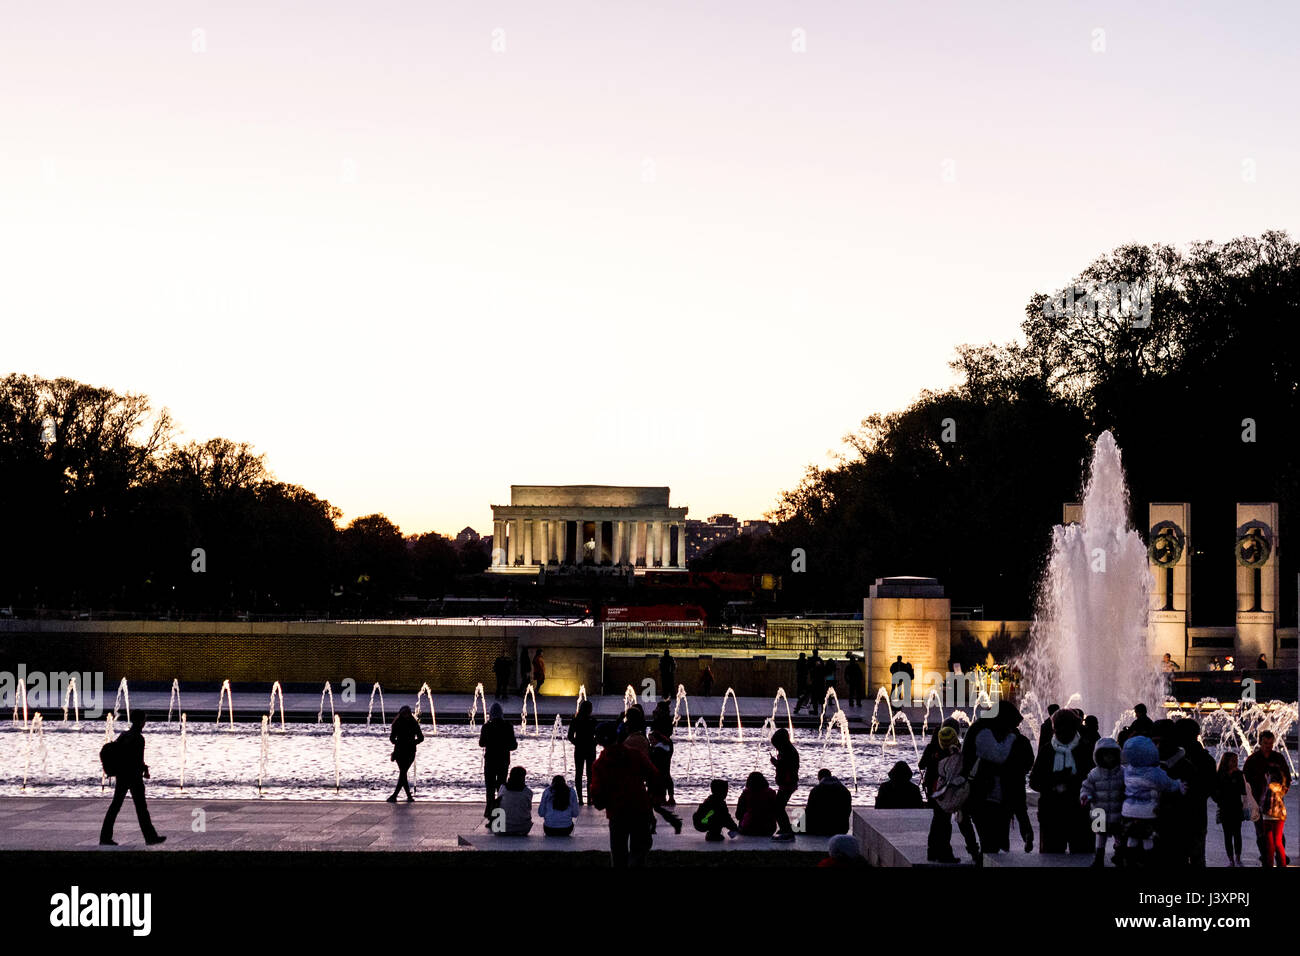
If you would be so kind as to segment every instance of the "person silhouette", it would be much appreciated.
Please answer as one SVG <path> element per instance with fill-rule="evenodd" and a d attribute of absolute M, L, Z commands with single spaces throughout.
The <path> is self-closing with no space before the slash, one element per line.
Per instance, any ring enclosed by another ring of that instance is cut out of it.
<path fill-rule="evenodd" d="M 484 751 L 484 772 L 487 801 L 484 813 L 486 824 L 490 829 L 493 811 L 498 805 L 497 800 L 500 789 L 507 781 L 510 764 L 510 754 L 519 747 L 512 727 L 504 718 L 500 702 L 494 702 L 490 709 L 489 718 L 480 730 L 479 745 Z"/>
<path fill-rule="evenodd" d="M 391 759 L 396 762 L 399 770 L 399 777 L 393 794 L 387 798 L 387 802 L 395 803 L 399 792 L 405 788 L 408 802 L 412 802 L 414 798 L 408 779 L 408 771 L 415 758 L 417 746 L 424 741 L 424 736 L 420 727 L 409 706 L 402 706 L 392 725 L 390 740 L 394 746 Z"/>
<path fill-rule="evenodd" d="M 141 831 L 148 846 L 164 843 L 166 837 L 158 834 L 153 825 L 147 807 L 143 780 L 149 777 L 149 769 L 144 760 L 145 743 L 142 732 L 147 720 L 147 714 L 137 711 L 133 718 L 129 729 L 118 736 L 113 745 L 115 751 L 115 780 L 114 793 L 102 825 L 99 841 L 101 845 L 116 846 L 116 842 L 112 839 L 114 824 L 128 791 L 132 797 Z"/>

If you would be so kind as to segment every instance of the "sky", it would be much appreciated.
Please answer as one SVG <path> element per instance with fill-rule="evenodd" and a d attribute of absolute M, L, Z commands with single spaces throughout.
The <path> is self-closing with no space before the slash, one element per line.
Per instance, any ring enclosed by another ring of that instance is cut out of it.
<path fill-rule="evenodd" d="M 1111 3 L 619 2 L 256 2 L 3 0 L 0 10 L 0 371 L 67 377 L 149 396 L 176 419 L 184 440 L 222 436 L 254 444 L 278 479 L 304 485 L 352 517 L 382 511 L 408 532 L 491 529 L 490 505 L 508 503 L 510 484 L 664 484 L 695 519 L 721 511 L 757 519 L 813 465 L 827 465 L 862 419 L 954 382 L 948 363 L 957 345 L 1014 339 L 1030 295 L 1064 288 L 1093 258 L 1129 241 L 1178 244 L 1295 228 L 1300 212 L 1297 35 L 1300 7 L 1287 3 Z"/>

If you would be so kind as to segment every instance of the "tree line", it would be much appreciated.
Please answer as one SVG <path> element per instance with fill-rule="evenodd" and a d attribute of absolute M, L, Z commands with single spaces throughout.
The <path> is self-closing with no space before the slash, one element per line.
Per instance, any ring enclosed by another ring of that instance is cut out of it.
<path fill-rule="evenodd" d="M 301 486 L 275 480 L 262 456 L 245 443 L 222 438 L 178 443 L 169 413 L 155 409 L 147 398 L 69 380 L 11 374 L 0 381 L 0 608 L 80 610 L 93 613 L 208 614 L 219 617 L 244 613 L 292 616 L 303 613 L 387 614 L 400 594 L 441 597 L 456 576 L 485 568 L 489 558 L 477 547 L 460 548 L 436 533 L 407 537 L 382 513 L 360 517 L 340 528 L 340 510 Z"/>

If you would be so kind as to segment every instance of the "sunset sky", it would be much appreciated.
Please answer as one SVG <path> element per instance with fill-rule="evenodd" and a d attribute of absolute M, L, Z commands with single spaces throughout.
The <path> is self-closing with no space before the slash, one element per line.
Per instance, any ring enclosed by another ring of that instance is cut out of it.
<path fill-rule="evenodd" d="M 666 484 L 694 518 L 720 511 L 759 518 L 811 463 L 824 464 L 859 421 L 954 380 L 947 366 L 956 344 L 1014 338 L 1029 295 L 1061 288 L 1096 256 L 1128 241 L 1179 243 L 1296 228 L 1300 209 L 1296 4 L 1130 3 L 568 2 L 81 2 L 8 0 L 0 22 L 0 368 L 148 393 L 195 440 L 220 435 L 253 443 L 279 478 L 304 485 L 354 516 L 382 510 L 407 531 L 491 530 L 489 504 L 507 502 L 510 483 Z"/>

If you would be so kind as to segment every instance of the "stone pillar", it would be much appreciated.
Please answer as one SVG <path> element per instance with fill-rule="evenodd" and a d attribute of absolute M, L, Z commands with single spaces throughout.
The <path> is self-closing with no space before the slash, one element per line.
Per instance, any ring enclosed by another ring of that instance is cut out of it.
<path fill-rule="evenodd" d="M 651 568 L 655 567 L 655 553 L 657 542 L 657 522 L 647 521 L 646 526 L 645 568 Z"/>
<path fill-rule="evenodd" d="M 603 522 L 598 516 L 594 522 L 593 533 L 594 550 L 593 553 L 593 560 L 596 565 L 602 564 L 603 530 Z"/>
<path fill-rule="evenodd" d="M 677 523 L 678 535 L 677 558 L 676 567 L 683 569 L 687 568 L 686 553 L 686 526 L 684 522 Z"/>
<path fill-rule="evenodd" d="M 923 675 L 947 672 L 951 649 L 951 605 L 937 579 L 913 578 L 879 578 L 869 589 L 870 596 L 864 599 L 864 649 L 868 699 L 873 698 L 878 687 L 891 688 L 890 664 L 900 655 L 913 666 L 915 678 L 911 690 L 912 700 L 922 700 L 930 688 Z M 961 703 L 961 709 L 970 710 L 969 701 Z"/>
<path fill-rule="evenodd" d="M 1167 652 L 1181 668 L 1189 668 L 1187 638 L 1187 613 L 1189 605 L 1191 544 L 1190 539 L 1190 503 L 1153 503 L 1149 504 L 1148 542 L 1149 566 L 1152 576 L 1148 647 L 1157 661 Z"/>
<path fill-rule="evenodd" d="M 539 563 L 543 566 L 549 565 L 551 557 L 552 535 L 552 522 L 548 520 L 539 521 L 541 534 L 542 551 Z"/>
<path fill-rule="evenodd" d="M 533 542 L 535 530 L 535 522 L 531 519 L 524 522 L 523 543 L 524 547 L 523 562 L 525 566 L 533 566 Z"/>
<path fill-rule="evenodd" d="M 505 546 L 504 521 L 500 520 L 494 520 L 493 543 L 492 562 L 493 566 L 501 566 L 504 562 L 504 554 L 503 550 Z"/>
<path fill-rule="evenodd" d="M 659 539 L 659 551 L 660 567 L 669 567 L 671 563 L 669 548 L 670 539 L 668 522 L 660 520 L 657 524 Z"/>
<path fill-rule="evenodd" d="M 507 566 L 514 566 L 516 558 L 516 551 L 518 539 L 518 523 L 517 519 L 513 522 L 506 521 L 507 531 Z"/>
<path fill-rule="evenodd" d="M 584 522 L 582 518 L 578 516 L 575 520 L 575 559 L 574 563 L 580 565 L 584 563 L 586 554 L 583 528 Z"/>
<path fill-rule="evenodd" d="M 564 527 L 564 522 L 557 520 L 551 520 L 552 532 L 552 537 L 554 557 L 557 564 L 563 564 L 565 552 Z"/>
<path fill-rule="evenodd" d="M 1238 503 L 1236 507 L 1237 610 L 1236 623 L 1235 670 L 1255 668 L 1258 656 L 1262 653 L 1266 655 L 1270 667 L 1276 667 L 1277 642 L 1276 637 L 1280 587 L 1278 552 L 1278 504 L 1274 502 L 1262 503 Z"/>
<path fill-rule="evenodd" d="M 635 567 L 637 562 L 637 523 L 634 521 L 625 521 L 625 538 L 626 544 L 627 564 L 631 567 Z"/>
<path fill-rule="evenodd" d="M 624 522 L 616 520 L 613 523 L 613 545 L 612 564 L 620 567 L 623 563 L 624 535 Z"/>

